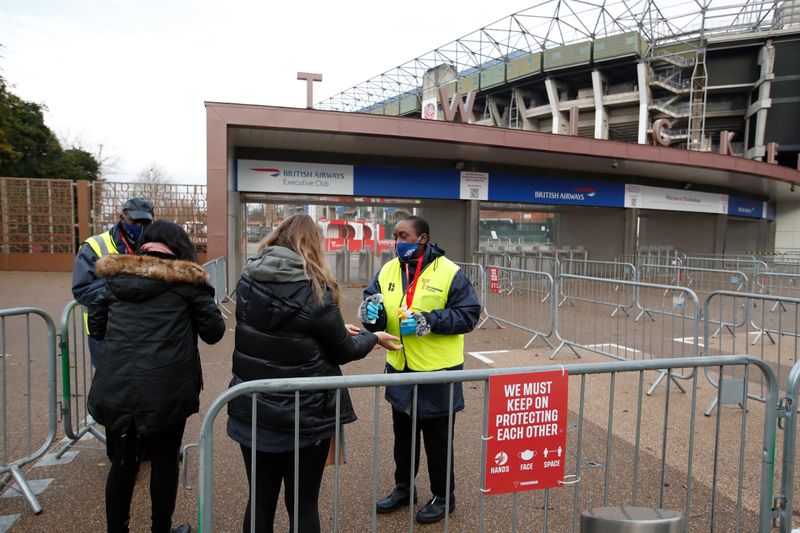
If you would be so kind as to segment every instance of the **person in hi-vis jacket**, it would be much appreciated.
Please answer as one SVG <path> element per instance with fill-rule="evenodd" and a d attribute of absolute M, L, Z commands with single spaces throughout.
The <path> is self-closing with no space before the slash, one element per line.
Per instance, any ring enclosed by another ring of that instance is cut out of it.
<path fill-rule="evenodd" d="M 385 331 L 401 338 L 402 350 L 387 351 L 387 373 L 399 373 L 462 369 L 464 360 L 464 334 L 473 330 L 479 319 L 480 303 L 473 286 L 458 266 L 447 258 L 444 251 L 430 241 L 429 224 L 421 217 L 409 216 L 396 223 L 394 233 L 397 256 L 382 267 L 364 292 L 364 300 L 359 308 L 359 317 L 369 331 Z M 414 459 L 414 475 L 418 472 L 420 453 L 419 437 L 422 433 L 431 484 L 432 498 L 416 513 L 417 522 L 434 523 L 444 518 L 449 498 L 449 512 L 455 509 L 455 479 L 451 453 L 450 493 L 447 495 L 447 449 L 450 384 L 420 385 L 418 389 L 417 414 L 416 455 Z M 392 408 L 394 434 L 395 486 L 390 494 L 376 503 L 377 513 L 390 513 L 410 503 L 411 474 L 412 386 L 388 386 L 385 395 Z M 461 383 L 453 385 L 453 424 L 456 412 L 463 410 L 464 401 Z"/>

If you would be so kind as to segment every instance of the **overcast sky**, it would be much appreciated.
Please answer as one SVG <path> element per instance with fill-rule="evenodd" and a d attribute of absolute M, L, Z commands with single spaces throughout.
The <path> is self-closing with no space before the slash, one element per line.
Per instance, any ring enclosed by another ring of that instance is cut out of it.
<path fill-rule="evenodd" d="M 323 73 L 323 82 L 315 84 L 316 103 L 505 16 L 531 6 L 532 0 L 436 2 L 428 0 L 383 1 L 379 0 L 306 1 L 115 0 L 6 0 L 0 4 L 0 73 L 20 98 L 47 105 L 46 122 L 60 137 L 78 141 L 92 152 L 102 143 L 104 154 L 119 157 L 114 180 L 130 180 L 154 161 L 163 167 L 174 182 L 205 183 L 205 100 L 296 107 L 305 107 L 305 83 L 295 80 L 298 71 Z"/>

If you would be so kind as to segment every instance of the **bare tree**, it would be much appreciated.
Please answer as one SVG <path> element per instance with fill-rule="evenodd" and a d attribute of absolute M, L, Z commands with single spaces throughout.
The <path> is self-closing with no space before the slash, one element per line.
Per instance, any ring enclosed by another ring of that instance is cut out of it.
<path fill-rule="evenodd" d="M 67 130 L 58 134 L 58 138 L 61 145 L 64 149 L 77 149 L 85 151 L 92 155 L 99 165 L 98 179 L 105 179 L 118 173 L 121 157 L 108 148 L 107 144 L 102 142 L 97 144 L 86 141 L 82 133 L 74 134 Z"/>
<path fill-rule="evenodd" d="M 151 199 L 154 203 L 158 203 L 159 198 L 166 190 L 171 177 L 163 166 L 154 161 L 140 170 L 136 179 L 144 184 L 144 194 Z"/>

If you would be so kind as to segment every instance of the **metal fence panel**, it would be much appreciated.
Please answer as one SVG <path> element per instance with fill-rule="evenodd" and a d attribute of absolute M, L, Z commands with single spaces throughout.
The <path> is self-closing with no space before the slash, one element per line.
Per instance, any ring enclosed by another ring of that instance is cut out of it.
<path fill-rule="evenodd" d="M 483 283 L 485 299 L 484 305 L 485 317 L 478 327 L 491 319 L 499 328 L 503 324 L 522 330 L 533 335 L 522 348 L 527 349 L 537 338 L 541 338 L 549 347 L 553 347 L 548 338 L 552 335 L 554 328 L 553 301 L 553 278 L 549 273 L 531 271 L 502 267 L 490 266 L 484 270 L 484 279 Z M 496 278 L 495 282 L 490 281 L 492 277 Z"/>
<path fill-rule="evenodd" d="M 156 219 L 173 221 L 186 231 L 199 253 L 207 252 L 207 186 L 203 185 L 152 183 L 148 182 L 120 182 L 98 181 L 92 183 L 92 234 L 100 234 L 117 222 L 124 202 L 132 197 L 143 197 L 153 202 Z"/>
<path fill-rule="evenodd" d="M 704 355 L 730 354 L 736 353 L 753 356 L 771 367 L 781 385 L 789 373 L 791 366 L 798 358 L 798 338 L 800 334 L 800 299 L 753 293 L 739 293 L 731 291 L 715 291 L 707 296 L 704 303 L 704 314 L 718 314 L 727 325 L 715 339 L 712 324 L 707 319 L 704 324 L 703 345 Z M 722 377 L 726 393 L 720 397 L 722 405 L 729 404 L 741 405 L 742 390 L 745 386 L 742 375 L 725 373 Z M 749 399 L 765 401 L 766 391 L 751 386 Z M 707 375 L 709 382 L 719 389 L 720 383 L 716 376 Z M 705 413 L 709 415 L 718 404 L 713 402 Z M 745 319 L 739 320 L 743 312 Z"/>
<path fill-rule="evenodd" d="M 0 253 L 75 253 L 76 229 L 76 220 L 74 212 L 74 186 L 72 181 L 68 180 L 13 178 L 0 177 Z"/>
<path fill-rule="evenodd" d="M 61 412 L 65 435 L 69 441 L 55 453 L 56 458 L 60 458 L 75 444 L 88 434 L 92 435 L 102 442 L 106 442 L 105 436 L 100 432 L 88 411 L 88 396 L 94 372 L 91 362 L 83 316 L 83 308 L 78 302 L 73 300 L 64 308 L 61 319 L 59 344 L 61 360 L 62 405 Z"/>
<path fill-rule="evenodd" d="M 2 461 L 0 465 L 0 474 L 6 479 L 10 475 L 16 483 L 10 490 L 22 493 L 36 514 L 42 512 L 42 506 L 23 475 L 21 468 L 43 456 L 54 442 L 57 428 L 56 384 L 56 330 L 52 318 L 41 310 L 32 308 L 0 309 L 0 386 L 0 399 L 2 431 Z M 35 316 L 41 317 L 43 324 L 32 324 L 30 319 Z M 47 412 L 40 409 L 42 404 L 47 405 Z M 36 355 L 43 353 L 44 357 Z"/>
<path fill-rule="evenodd" d="M 299 442 L 298 421 L 302 392 L 350 389 L 352 395 L 361 389 L 374 399 L 373 427 L 372 442 L 351 444 L 350 448 L 361 449 L 361 459 L 370 462 L 372 481 L 369 514 L 352 505 L 340 506 L 340 463 L 334 465 L 332 496 L 333 504 L 330 519 L 334 532 L 347 523 L 347 530 L 379 530 L 374 509 L 377 498 L 377 479 L 388 465 L 379 461 L 381 414 L 380 404 L 381 388 L 392 385 L 418 387 L 435 383 L 475 383 L 470 388 L 484 391 L 481 423 L 459 429 L 460 437 L 483 443 L 480 464 L 461 465 L 459 477 L 470 485 L 459 490 L 462 512 L 478 518 L 469 522 L 469 531 L 578 531 L 580 509 L 602 505 L 639 505 L 679 510 L 687 517 L 684 531 L 757 531 L 764 533 L 771 531 L 776 425 L 775 411 L 755 408 L 721 416 L 709 424 L 696 414 L 699 396 L 710 393 L 699 388 L 697 368 L 741 367 L 743 372 L 766 384 L 768 405 L 777 405 L 777 383 L 770 367 L 758 359 L 740 356 L 616 362 L 537 367 L 268 380 L 247 382 L 227 390 L 209 406 L 201 427 L 198 517 L 200 532 L 209 533 L 224 526 L 214 523 L 215 478 L 228 472 L 214 467 L 215 420 L 231 399 L 248 394 L 254 403 L 259 394 L 278 393 L 295 400 L 295 443 Z M 570 392 L 565 479 L 562 488 L 494 496 L 487 495 L 484 476 L 488 406 L 488 380 L 490 375 L 560 370 L 570 375 Z M 667 380 L 665 396 L 644 399 L 644 372 L 661 371 L 671 375 L 681 369 L 693 376 L 690 394 L 671 397 L 671 380 Z M 407 531 L 415 531 L 412 505 L 408 512 Z M 298 480 L 297 449 L 295 445 L 295 488 Z M 397 531 L 397 520 L 390 521 L 388 530 Z M 625 438 L 618 437 L 617 428 L 624 430 Z M 451 522 L 444 521 L 444 531 L 449 531 Z M 448 447 L 454 439 L 450 431 Z"/>
<path fill-rule="evenodd" d="M 699 355 L 698 348 L 700 308 L 697 296 L 691 289 L 667 285 L 569 275 L 563 274 L 556 279 L 556 287 L 563 300 L 556 310 L 555 330 L 559 345 L 551 355 L 551 360 L 567 346 L 575 355 L 581 356 L 576 349 L 583 349 L 621 360 L 638 360 L 687 357 Z M 635 307 L 638 312 L 635 316 L 628 311 Z M 648 394 L 657 386 L 658 382 L 649 390 Z"/>

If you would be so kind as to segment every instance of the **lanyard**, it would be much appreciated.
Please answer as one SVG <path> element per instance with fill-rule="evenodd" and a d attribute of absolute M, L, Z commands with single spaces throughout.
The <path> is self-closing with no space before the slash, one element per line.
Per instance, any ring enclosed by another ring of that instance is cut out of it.
<path fill-rule="evenodd" d="M 407 309 L 411 310 L 415 292 L 418 279 L 421 271 L 421 267 L 424 259 L 424 257 L 420 257 L 417 264 L 414 277 L 412 282 L 408 284 L 406 292 L 406 301 Z M 408 281 L 409 270 L 408 267 L 408 263 L 405 264 L 406 270 L 406 276 Z"/>

